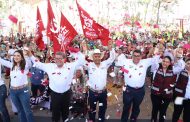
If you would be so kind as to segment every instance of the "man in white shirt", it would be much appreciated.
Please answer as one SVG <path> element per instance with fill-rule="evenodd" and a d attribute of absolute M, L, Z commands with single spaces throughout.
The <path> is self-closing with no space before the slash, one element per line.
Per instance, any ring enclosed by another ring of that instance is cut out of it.
<path fill-rule="evenodd" d="M 136 122 L 137 120 L 137 118 L 140 112 L 140 108 L 139 107 L 144 97 L 145 93 L 144 85 L 145 81 L 146 73 L 147 69 L 153 62 L 158 60 L 159 58 L 159 56 L 154 57 L 156 58 L 141 59 L 142 57 L 141 51 L 139 50 L 134 50 L 133 54 L 132 55 L 132 59 L 127 59 L 125 58 L 120 60 L 118 64 L 120 67 L 121 65 L 124 72 L 124 77 L 125 85 L 123 93 L 123 105 L 124 103 L 123 110 L 121 120 L 121 122 L 127 122 L 130 112 L 131 105 L 133 105 L 132 108 L 132 112 L 130 117 L 130 121 L 132 122 Z"/>
<path fill-rule="evenodd" d="M 74 76 L 75 70 L 75 69 L 78 65 L 82 65 L 82 64 L 84 61 L 85 60 L 83 55 L 79 52 L 78 53 L 78 60 L 77 60 L 74 62 L 68 63 L 64 63 L 66 59 L 66 57 L 65 53 L 61 52 L 56 52 L 55 57 L 55 63 L 42 63 L 37 60 L 36 59 L 36 58 L 32 56 L 31 51 L 30 54 L 32 61 L 36 67 L 44 71 L 48 74 L 49 78 L 49 86 L 51 90 L 52 114 L 52 121 L 54 122 L 58 122 L 60 121 L 60 117 L 62 117 L 63 122 L 68 120 L 69 112 L 69 108 L 71 92 L 70 87 L 71 89 L 71 83 Z"/>
<path fill-rule="evenodd" d="M 99 49 L 95 49 L 92 53 L 91 55 L 93 60 L 93 62 L 86 62 L 85 65 L 89 73 L 89 79 L 87 82 L 89 89 L 88 101 L 90 106 L 89 115 L 89 120 L 93 122 L 95 122 L 96 108 L 97 102 L 99 102 L 99 106 L 98 121 L 100 122 L 104 122 L 105 120 L 105 114 L 107 107 L 107 92 L 106 88 L 107 78 L 107 71 L 109 67 L 113 62 L 115 58 L 115 52 L 113 48 L 112 50 L 112 46 L 111 41 L 108 47 L 110 51 L 110 56 L 108 59 L 101 62 L 101 60 L 103 57 L 103 56 Z"/>

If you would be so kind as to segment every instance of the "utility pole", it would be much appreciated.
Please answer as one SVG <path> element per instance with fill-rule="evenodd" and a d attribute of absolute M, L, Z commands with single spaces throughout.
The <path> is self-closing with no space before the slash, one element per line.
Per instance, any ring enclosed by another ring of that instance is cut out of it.
<path fill-rule="evenodd" d="M 176 19 L 180 21 L 180 30 L 182 33 L 183 35 L 184 31 L 184 20 L 185 20 L 187 19 L 179 18 L 181 19 Z"/>

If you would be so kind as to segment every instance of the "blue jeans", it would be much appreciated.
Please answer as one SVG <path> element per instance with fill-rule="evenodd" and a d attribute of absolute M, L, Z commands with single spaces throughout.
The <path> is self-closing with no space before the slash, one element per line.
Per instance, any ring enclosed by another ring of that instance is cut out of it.
<path fill-rule="evenodd" d="M 0 88 L 0 111 L 2 115 L 3 122 L 10 122 L 10 119 L 8 111 L 6 106 L 5 101 L 7 97 L 7 89 L 5 85 L 1 85 Z"/>
<path fill-rule="evenodd" d="M 30 107 L 30 96 L 28 87 L 24 87 L 24 88 L 17 90 L 10 89 L 10 93 L 12 101 L 16 107 L 18 111 L 18 117 L 20 122 L 34 122 L 33 114 Z"/>
<path fill-rule="evenodd" d="M 98 118 L 99 116 L 98 121 L 100 122 L 104 122 L 105 120 L 105 115 L 107 107 L 107 90 L 106 90 L 101 93 L 97 93 L 90 90 L 89 89 L 89 94 L 88 101 L 90 106 L 89 115 L 89 119 L 94 122 L 95 122 L 96 108 L 97 103 L 99 100 L 99 109 Z"/>
<path fill-rule="evenodd" d="M 123 110 L 121 120 L 121 122 L 127 122 L 128 120 L 129 115 L 130 113 L 130 109 L 132 105 L 132 112 L 130 118 L 130 122 L 136 122 L 137 120 L 137 118 L 140 112 L 140 105 L 142 102 L 145 94 L 145 90 L 144 87 L 137 89 L 130 87 L 127 86 L 125 91 L 123 93 L 123 105 L 124 103 Z"/>

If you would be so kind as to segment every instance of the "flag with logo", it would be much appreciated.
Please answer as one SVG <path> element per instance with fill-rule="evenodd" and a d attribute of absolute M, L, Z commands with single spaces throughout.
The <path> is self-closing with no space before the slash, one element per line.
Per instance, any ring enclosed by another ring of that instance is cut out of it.
<path fill-rule="evenodd" d="M 39 49 L 44 50 L 45 49 L 45 45 L 43 41 L 43 36 L 42 32 L 45 31 L 45 30 L 41 16 L 40 12 L 38 7 L 37 6 L 37 11 L 36 26 L 35 39 L 36 45 L 37 45 Z"/>
<path fill-rule="evenodd" d="M 69 45 L 75 37 L 77 34 L 76 30 L 74 28 L 63 14 L 62 12 L 61 15 L 60 28 L 59 32 L 58 37 L 59 44 L 61 45 L 61 49 L 64 50 L 65 50 L 64 47 Z"/>
<path fill-rule="evenodd" d="M 58 51 L 60 51 L 61 47 L 60 43 L 59 45 L 58 36 L 59 30 L 58 25 L 55 18 L 52 8 L 50 1 L 51 0 L 48 0 L 48 4 L 47 11 L 48 15 L 47 30 L 47 35 L 49 38 L 53 43 L 53 45 L 54 53 Z"/>
<path fill-rule="evenodd" d="M 77 0 L 76 2 L 78 9 L 80 18 L 83 31 L 84 34 L 86 38 L 93 40 L 101 39 L 99 40 L 101 40 L 103 45 L 107 45 L 109 40 L 109 30 L 104 28 L 104 27 L 97 23 L 96 22 L 78 3 Z"/>

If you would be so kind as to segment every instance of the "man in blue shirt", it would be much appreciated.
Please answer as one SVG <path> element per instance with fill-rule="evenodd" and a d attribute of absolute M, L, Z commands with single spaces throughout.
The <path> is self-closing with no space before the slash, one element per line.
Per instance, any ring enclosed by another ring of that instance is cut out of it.
<path fill-rule="evenodd" d="M 31 81 L 31 87 L 32 95 L 33 97 L 37 97 L 38 95 L 38 89 L 40 92 L 41 95 L 45 89 L 45 86 L 41 84 L 43 79 L 44 79 L 44 75 L 45 73 L 41 70 L 35 67 L 33 67 L 30 69 L 31 75 L 30 79 Z M 39 59 L 37 60 L 40 60 L 40 56 L 35 56 Z"/>

